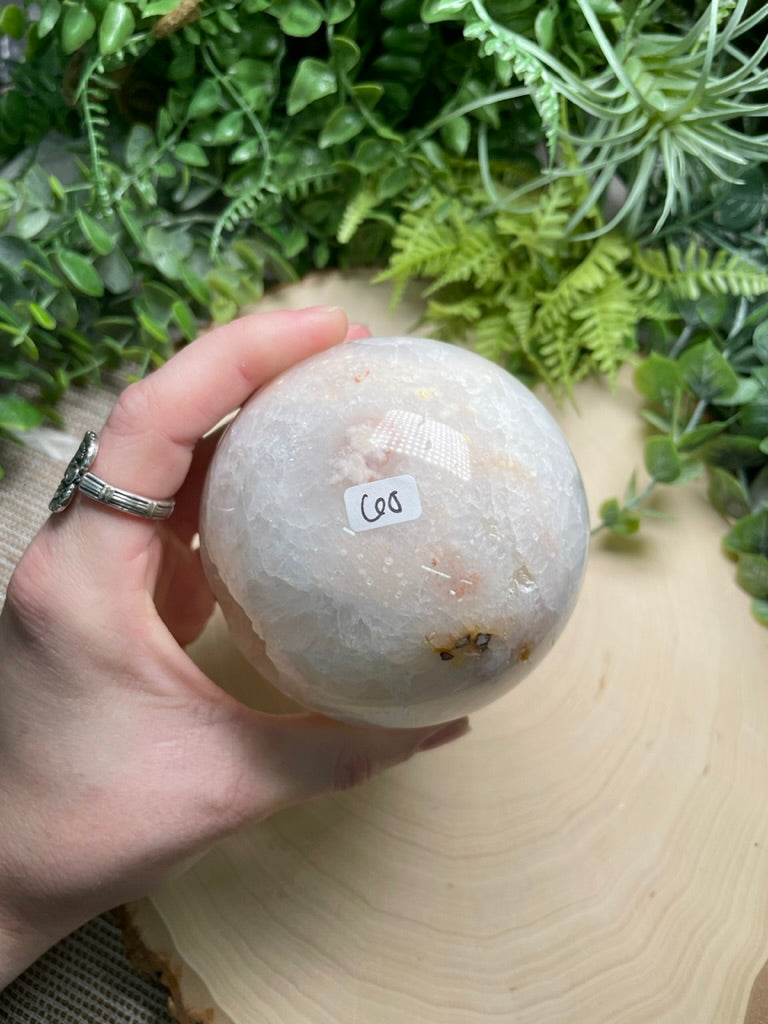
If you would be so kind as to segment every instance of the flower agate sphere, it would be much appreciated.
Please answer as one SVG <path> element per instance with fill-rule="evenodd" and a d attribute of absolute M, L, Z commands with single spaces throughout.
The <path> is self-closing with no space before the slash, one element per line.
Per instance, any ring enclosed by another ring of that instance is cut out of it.
<path fill-rule="evenodd" d="M 254 395 L 230 425 L 211 464 L 202 502 L 201 541 L 206 572 L 237 645 L 265 678 L 301 704 L 340 719 L 395 727 L 435 724 L 478 709 L 505 693 L 549 651 L 574 605 L 583 574 L 588 540 L 588 515 L 580 474 L 558 426 L 531 392 L 497 365 L 464 349 L 429 339 L 395 337 L 352 340 L 297 364 Z"/>

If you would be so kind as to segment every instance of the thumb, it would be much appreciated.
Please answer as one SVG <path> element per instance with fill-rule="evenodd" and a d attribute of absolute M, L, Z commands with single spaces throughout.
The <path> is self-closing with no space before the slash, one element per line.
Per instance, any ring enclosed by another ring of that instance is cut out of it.
<path fill-rule="evenodd" d="M 259 796 L 268 806 L 259 808 L 257 813 L 267 815 L 283 807 L 326 794 L 351 788 L 367 781 L 384 770 L 407 760 L 417 752 L 433 749 L 459 738 L 469 731 L 469 719 L 461 718 L 436 726 L 418 729 L 394 729 L 369 726 L 354 726 L 314 714 L 297 716 L 274 716 L 265 723 L 262 716 L 259 740 Z"/>

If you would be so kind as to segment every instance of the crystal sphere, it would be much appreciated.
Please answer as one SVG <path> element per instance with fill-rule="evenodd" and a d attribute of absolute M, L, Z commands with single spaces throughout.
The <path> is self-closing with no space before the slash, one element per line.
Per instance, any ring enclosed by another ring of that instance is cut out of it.
<path fill-rule="evenodd" d="M 551 648 L 574 606 L 585 567 L 589 528 L 584 488 L 574 458 L 557 424 L 532 392 L 499 366 L 468 350 L 431 339 L 391 336 L 350 341 L 307 359 L 271 381 L 246 403 L 222 437 L 209 470 L 202 501 L 200 535 L 205 570 L 236 644 L 264 678 L 301 704 L 342 720 L 396 727 L 435 724 L 474 711 L 504 694 L 533 668 Z"/>

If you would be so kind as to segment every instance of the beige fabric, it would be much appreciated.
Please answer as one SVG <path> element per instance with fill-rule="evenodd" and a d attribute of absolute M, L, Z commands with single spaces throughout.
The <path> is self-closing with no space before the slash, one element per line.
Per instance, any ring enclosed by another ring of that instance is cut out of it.
<path fill-rule="evenodd" d="M 91 922 L 52 949 L 0 995 L 0 1024 L 167 1024 L 171 1019 L 167 1009 L 167 992 L 158 984 L 136 974 L 125 954 L 118 925 L 108 914 Z M 65 466 L 37 452 L 0 440 L 0 462 L 6 473 L 0 484 L 0 602 L 4 599 L 8 581 L 22 552 L 48 515 L 47 506 Z M 72 391 L 60 409 L 65 419 L 65 431 L 79 439 L 87 428 L 99 430 L 119 390 L 121 382 L 116 379 L 100 390 Z"/>

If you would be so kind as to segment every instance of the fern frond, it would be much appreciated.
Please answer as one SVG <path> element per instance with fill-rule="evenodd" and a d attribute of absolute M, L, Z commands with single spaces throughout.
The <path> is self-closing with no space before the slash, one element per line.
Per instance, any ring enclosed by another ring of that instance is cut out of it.
<path fill-rule="evenodd" d="M 504 210 L 496 216 L 495 223 L 499 233 L 511 239 L 513 243 L 547 259 L 553 259 L 562 247 L 567 225 L 574 208 L 574 190 L 572 181 L 559 179 L 540 192 L 533 207 L 524 211 Z"/>
<path fill-rule="evenodd" d="M 538 346 L 538 358 L 546 373 L 546 379 L 553 391 L 558 391 L 558 384 L 562 388 L 569 388 L 577 377 L 577 368 L 579 360 L 580 350 L 579 345 L 574 344 L 572 331 L 567 323 L 558 321 L 550 328 L 547 339 Z"/>
<path fill-rule="evenodd" d="M 494 58 L 498 79 L 507 85 L 512 74 L 522 81 L 527 88 L 541 118 L 551 158 L 554 159 L 560 125 L 560 112 L 559 93 L 551 73 L 536 55 L 534 49 L 526 38 L 512 31 L 494 20 L 479 0 L 472 0 L 471 4 L 476 19 L 466 23 L 464 30 L 464 37 L 477 40 L 481 54 Z"/>
<path fill-rule="evenodd" d="M 452 226 L 426 214 L 424 209 L 417 213 L 410 211 L 405 213 L 392 238 L 393 252 L 388 269 L 377 276 L 375 282 L 390 280 L 394 282 L 393 304 L 398 303 L 409 280 L 416 277 L 436 277 L 445 272 L 456 251 L 455 235 Z"/>
<path fill-rule="evenodd" d="M 640 312 L 630 289 L 618 275 L 610 279 L 600 290 L 585 297 L 579 309 L 573 311 L 572 316 L 577 323 L 575 338 L 591 355 L 591 361 L 594 368 L 614 381 L 619 369 L 635 349 L 635 334 Z"/>
<path fill-rule="evenodd" d="M 314 169 L 312 173 L 299 173 L 296 177 L 284 181 L 281 185 L 281 191 L 283 195 L 292 204 L 296 204 L 331 188 L 339 173 L 336 169 L 330 168 Z"/>
<path fill-rule="evenodd" d="M 341 244 L 347 244 L 378 204 L 379 200 L 375 189 L 363 186 L 350 200 L 344 210 L 337 233 L 337 241 Z"/>
<path fill-rule="evenodd" d="M 483 318 L 484 304 L 477 299 L 469 296 L 455 301 L 441 301 L 433 299 L 428 302 L 425 318 L 427 322 L 438 322 L 448 320 L 456 320 L 463 321 L 466 326 L 473 324 Z"/>
<path fill-rule="evenodd" d="M 109 116 L 106 104 L 110 92 L 116 88 L 115 83 L 103 73 L 103 66 L 100 59 L 96 59 L 85 68 L 75 97 L 81 106 L 90 158 L 90 171 L 95 189 L 96 211 L 104 217 L 111 212 L 110 188 L 107 179 L 106 163 L 109 154 L 105 137 L 106 130 L 109 126 Z"/>
<path fill-rule="evenodd" d="M 254 219 L 257 210 L 265 195 L 265 189 L 257 188 L 231 200 L 224 209 L 215 222 L 212 232 L 209 250 L 211 261 L 215 262 L 219 252 L 223 235 L 234 231 L 244 221 Z"/>
<path fill-rule="evenodd" d="M 495 312 L 484 316 L 476 325 L 473 331 L 474 343 L 473 347 L 478 353 L 495 362 L 503 363 L 510 353 L 516 346 L 517 341 L 514 330 L 510 325 L 507 315 L 502 312 Z"/>
<path fill-rule="evenodd" d="M 445 269 L 426 291 L 425 295 L 433 294 L 449 284 L 472 280 L 477 287 L 483 287 L 489 284 L 502 284 L 506 278 L 505 262 L 506 253 L 488 224 L 481 222 L 465 222 L 457 210 L 453 210 L 448 222 L 454 233 L 454 249 L 452 258 L 448 262 Z"/>
<path fill-rule="evenodd" d="M 664 284 L 675 297 L 696 301 L 703 293 L 752 297 L 768 292 L 768 274 L 763 269 L 740 256 L 721 249 L 710 256 L 709 252 L 692 242 L 684 253 L 674 243 L 668 246 L 667 251 L 646 249 L 636 246 L 633 251 L 634 262 L 644 273 Z"/>
<path fill-rule="evenodd" d="M 584 297 L 601 289 L 609 278 L 617 276 L 619 272 L 617 268 L 630 257 L 630 249 L 620 236 L 608 233 L 598 238 L 581 261 L 549 292 L 540 292 L 538 296 L 541 304 L 536 319 L 538 333 L 545 335 L 547 331 L 564 322 L 572 311 L 578 307 Z"/>

